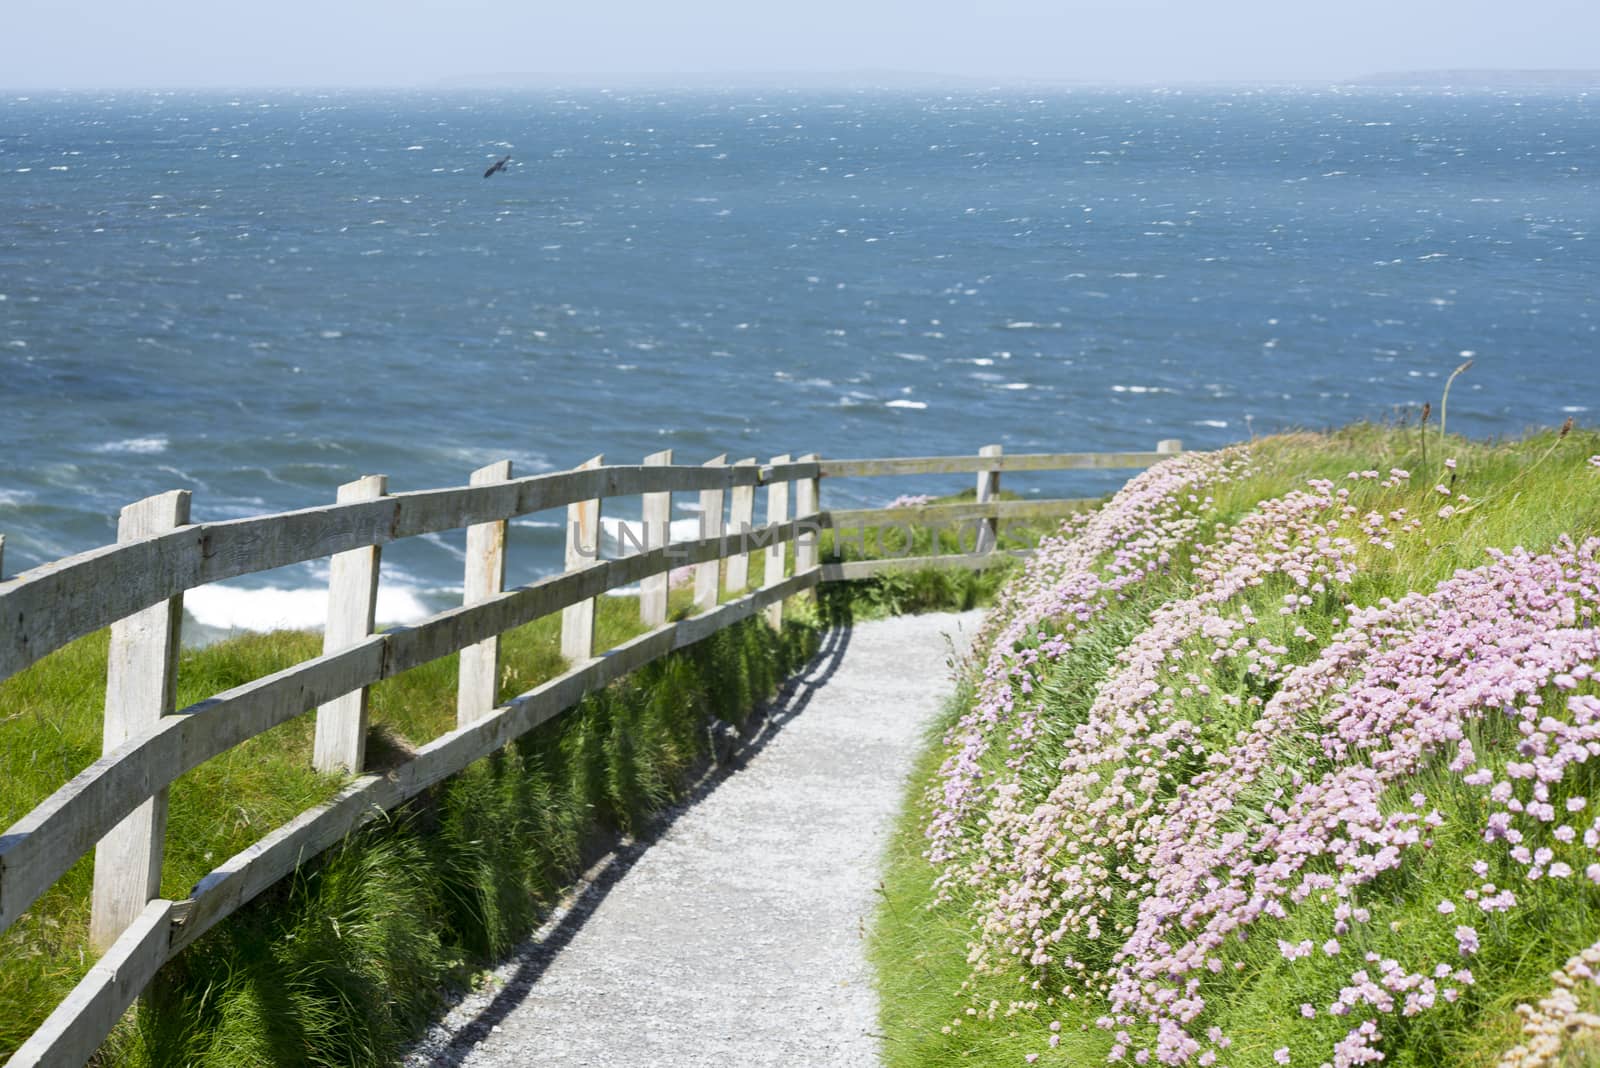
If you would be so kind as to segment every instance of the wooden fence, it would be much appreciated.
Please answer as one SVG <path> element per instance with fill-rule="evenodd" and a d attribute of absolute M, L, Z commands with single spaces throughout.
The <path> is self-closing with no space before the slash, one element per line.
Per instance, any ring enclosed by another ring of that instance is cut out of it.
<path fill-rule="evenodd" d="M 374 818 L 512 741 L 628 672 L 761 611 L 778 626 L 785 599 L 822 583 L 926 564 L 983 568 L 997 559 L 997 522 L 1063 516 L 1084 506 L 1075 500 L 999 501 L 1002 472 L 1146 467 L 1182 447 L 1166 440 L 1154 452 L 1007 455 L 990 445 L 977 456 L 844 460 L 802 456 L 676 466 L 668 450 L 636 466 L 604 466 L 599 456 L 573 470 L 516 479 L 507 461 L 480 468 L 465 487 L 389 494 L 383 476 L 368 476 L 341 487 L 333 505 L 225 522 L 190 523 L 187 490 L 153 496 L 122 510 L 117 543 L 27 571 L 0 584 L 0 679 L 7 678 L 75 639 L 110 626 L 103 756 L 0 835 L 0 933 L 10 926 L 85 853 L 95 850 L 90 940 L 100 959 L 7 1064 L 12 1067 L 84 1064 L 165 962 L 264 890 Z M 315 707 L 314 763 L 321 770 L 355 776 L 334 798 L 302 813 L 213 870 L 181 902 L 159 898 L 168 787 L 184 772 Z M 174 707 L 183 593 L 206 583 L 331 556 L 329 608 L 322 655 L 178 710 Z M 458 725 L 394 769 L 363 774 L 369 685 L 459 651 Z M 373 633 L 381 548 L 397 539 L 464 528 L 467 538 L 463 605 L 409 626 Z M 819 532 L 879 524 L 969 523 L 976 525 L 973 552 L 942 556 L 820 563 Z M 977 473 L 974 503 L 833 512 L 820 507 L 820 479 L 957 473 Z M 500 634 L 560 610 L 566 671 L 501 705 L 495 704 Z M 506 522 L 513 517 L 563 507 L 568 511 L 565 572 L 505 590 Z M 594 652 L 594 598 L 637 581 L 645 633 L 597 656 Z M 643 497 L 644 550 L 620 559 L 598 560 L 600 502 L 629 495 Z M 699 494 L 701 538 L 667 544 L 672 494 Z M 670 569 L 693 564 L 696 615 L 668 623 L 666 592 Z M 762 586 L 749 591 L 749 557 L 765 553 Z M 765 523 L 755 524 L 756 491 L 765 488 Z"/>

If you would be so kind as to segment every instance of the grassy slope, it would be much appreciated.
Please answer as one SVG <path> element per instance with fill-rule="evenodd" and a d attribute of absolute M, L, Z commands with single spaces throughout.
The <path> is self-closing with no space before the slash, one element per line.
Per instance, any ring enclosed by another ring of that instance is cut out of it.
<path fill-rule="evenodd" d="M 1362 509 L 1404 507 L 1428 520 L 1422 537 L 1401 541 L 1396 552 L 1370 559 L 1348 595 L 1358 605 L 1431 588 L 1458 568 L 1482 564 L 1488 547 L 1546 549 L 1564 532 L 1579 537 L 1600 532 L 1600 492 L 1586 458 L 1600 451 L 1600 435 L 1536 435 L 1522 442 L 1490 444 L 1449 441 L 1446 451 L 1460 461 L 1456 490 L 1477 498 L 1474 507 L 1446 522 L 1433 516 L 1443 500 L 1432 488 L 1442 466 L 1441 444 L 1433 437 L 1425 464 L 1416 432 L 1360 427 L 1326 436 L 1299 435 L 1257 443 L 1257 473 L 1216 493 L 1220 521 L 1230 523 L 1262 501 L 1321 477 L 1341 482 L 1349 470 L 1408 468 L 1415 473 L 1408 488 L 1368 491 Z M 971 932 L 967 897 L 932 906 L 934 871 L 922 857 L 928 812 L 925 791 L 946 751 L 937 738 L 914 778 L 892 851 L 872 947 L 881 983 L 886 1047 L 891 1065 L 1021 1064 L 1026 1054 L 1043 1052 L 1039 1064 L 1103 1063 L 1112 1039 L 1092 1023 L 1105 1004 L 1098 999 L 1052 1004 L 1043 990 L 1038 1008 L 1007 1009 L 1029 992 L 1012 977 L 971 979 L 966 959 Z M 1458 1006 L 1385 1038 L 1390 1064 L 1490 1064 L 1517 1039 L 1515 1004 L 1549 992 L 1549 972 L 1600 935 L 1600 891 L 1583 880 L 1550 906 L 1513 913 L 1515 928 L 1489 934 L 1473 965 L 1480 983 Z M 1349 974 L 1349 965 L 1287 969 L 1271 938 L 1254 938 L 1235 954 L 1247 977 L 1220 1012 L 1224 1029 L 1237 1037 L 1230 1064 L 1270 1063 L 1269 1051 L 1283 1044 L 1298 1052 L 1293 1063 L 1318 1063 L 1345 1027 L 1325 1017 L 1303 1021 L 1292 1011 L 1302 1000 L 1326 1003 Z M 1099 617 L 1048 679 L 1050 720 L 1062 732 L 1081 720 L 1117 649 L 1141 629 L 1149 611 L 1167 597 L 1187 595 L 1187 562 L 1179 559 L 1164 582 Z M 1428 863 L 1407 867 L 1388 889 L 1392 938 L 1361 947 L 1394 955 L 1431 949 L 1448 959 L 1455 946 L 1430 909 L 1440 899 L 1460 896 L 1469 843 L 1442 833 Z M 1286 586 L 1270 582 L 1243 595 L 1269 627 Z M 1213 716 L 1209 731 L 1223 739 L 1243 726 L 1240 716 L 1215 705 L 1195 711 Z M 1049 1021 L 1060 1021 L 1061 1047 L 1047 1051 L 1040 1038 Z M 1325 931 L 1327 920 L 1308 908 L 1298 922 Z M 1292 920 L 1275 934 L 1292 942 L 1299 936 Z M 1476 803 L 1459 791 L 1448 802 L 1464 806 Z M 1048 738 L 1034 767 L 1049 765 Z M 1312 628 L 1330 634 L 1331 618 Z M 947 724 L 964 710 L 951 708 Z"/>
<path fill-rule="evenodd" d="M 143 1038 L 124 1028 L 116 1059 L 160 1063 L 378 1063 L 430 1008 L 441 978 L 511 946 L 570 876 L 585 840 L 610 828 L 626 829 L 670 801 L 706 748 L 705 724 L 714 716 L 738 722 L 814 648 L 820 617 L 802 608 L 779 639 L 753 620 L 639 672 L 524 739 L 514 750 L 481 762 L 268 898 L 201 942 L 167 977 L 159 1011 L 143 1014 Z M 216 864 L 337 790 L 340 780 L 310 770 L 313 717 L 301 716 L 184 775 L 172 788 L 163 893 L 178 898 Z M 107 638 L 103 632 L 75 643 L 0 686 L 0 824 L 9 824 L 98 756 Z M 85 857 L 0 940 L 0 1059 L 13 1050 L 93 962 L 84 950 L 92 859 Z M 379 764 L 455 726 L 456 657 L 450 656 L 373 687 L 370 762 Z M 179 707 L 319 654 L 321 637 L 300 631 L 243 637 L 182 655 Z M 502 697 L 513 695 L 561 671 L 558 616 L 510 632 L 503 643 Z M 605 649 L 640 632 L 634 599 L 602 598 L 596 644 Z M 674 610 L 687 611 L 687 591 L 674 591 Z M 247 1023 L 253 1013 L 274 1022 L 260 1030 Z"/>

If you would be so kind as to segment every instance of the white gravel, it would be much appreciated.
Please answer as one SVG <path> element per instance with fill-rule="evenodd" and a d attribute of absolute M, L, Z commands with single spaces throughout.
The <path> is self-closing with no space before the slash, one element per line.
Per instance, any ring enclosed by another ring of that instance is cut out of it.
<path fill-rule="evenodd" d="M 625 843 L 593 867 L 562 908 L 475 992 L 461 1000 L 402 1061 L 409 1068 L 553 1065 L 661 1066 L 746 1065 L 866 1066 L 879 1064 L 875 993 L 863 950 L 886 840 L 923 733 L 952 687 L 947 661 L 954 647 L 964 650 L 982 615 L 974 612 L 897 618 L 834 632 L 822 654 L 776 703 L 755 734 L 682 805 L 664 815 L 647 841 Z"/>

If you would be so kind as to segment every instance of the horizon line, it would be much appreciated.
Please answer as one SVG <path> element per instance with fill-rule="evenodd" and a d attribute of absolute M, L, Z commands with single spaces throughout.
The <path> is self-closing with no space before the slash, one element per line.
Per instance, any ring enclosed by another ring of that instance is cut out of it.
<path fill-rule="evenodd" d="M 1600 87 L 1600 68 L 1437 68 L 1374 72 L 1342 77 L 1235 77 L 1119 80 L 1048 75 L 1009 75 L 996 77 L 884 68 L 715 71 L 513 71 L 445 76 L 417 82 L 250 82 L 138 83 L 82 85 L 0 85 L 0 93 L 56 92 L 305 91 L 511 91 L 533 89 L 827 89 L 850 90 L 897 89 L 1172 89 L 1279 86 L 1287 87 L 1436 88 L 1465 87 Z M 524 84 L 494 85 L 496 79 Z M 1447 78 L 1467 84 L 1454 86 Z"/>

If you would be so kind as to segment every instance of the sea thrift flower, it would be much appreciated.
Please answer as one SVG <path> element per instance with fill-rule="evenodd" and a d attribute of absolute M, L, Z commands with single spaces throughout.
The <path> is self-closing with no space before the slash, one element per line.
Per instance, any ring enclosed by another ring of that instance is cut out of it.
<path fill-rule="evenodd" d="M 1432 552 L 1417 516 L 1403 470 L 1356 472 L 1340 486 L 1321 479 L 1260 505 L 1229 527 L 1205 522 L 1207 489 L 1247 469 L 1243 453 L 1232 467 L 1162 463 L 1108 505 L 1106 518 L 1076 521 L 1031 562 L 1014 594 L 985 628 L 991 642 L 974 710 L 951 733 L 928 836 L 941 887 L 961 887 L 974 921 L 970 960 L 974 974 L 1045 983 L 1058 997 L 1101 1006 L 1114 1057 L 1164 1065 L 1213 1064 L 1226 1042 L 1212 1020 L 1217 992 L 1259 980 L 1246 949 L 1306 906 L 1331 917 L 1331 931 L 1276 944 L 1291 970 L 1327 968 L 1344 945 L 1362 944 L 1365 960 L 1324 1008 L 1351 1021 L 1351 1031 L 1310 1060 L 1352 1066 L 1384 1060 L 1382 1020 L 1425 1015 L 1457 1001 L 1472 972 L 1406 956 L 1431 939 L 1425 919 L 1401 920 L 1381 893 L 1363 904 L 1367 886 L 1434 847 L 1435 833 L 1478 844 L 1456 871 L 1477 877 L 1434 906 L 1441 917 L 1494 917 L 1566 889 L 1576 863 L 1600 883 L 1600 826 L 1568 825 L 1587 761 L 1600 755 L 1600 700 L 1588 694 L 1600 656 L 1600 541 L 1561 541 L 1548 552 L 1502 551 L 1426 590 L 1364 606 L 1351 603 L 1350 583 L 1393 551 Z M 1059 684 L 1054 669 L 1109 606 L 1124 603 L 1181 552 L 1193 563 L 1185 596 L 1161 604 L 1090 685 L 1063 723 L 1046 719 L 1041 695 Z M 1453 929 L 1460 956 L 1480 953 L 1478 930 L 1466 922 Z M 1490 871 L 1514 866 L 1516 893 L 1487 881 Z"/>
<path fill-rule="evenodd" d="M 953 860 L 972 847 L 962 823 L 969 813 L 991 799 L 996 785 L 980 766 L 997 735 L 1009 735 L 1016 756 L 1010 764 L 1020 767 L 1035 735 L 1038 700 L 1032 688 L 1051 663 L 1072 650 L 1071 637 L 1105 608 L 1162 568 L 1175 550 L 1199 530 L 1195 491 L 1240 475 L 1247 465 L 1246 454 L 1237 449 L 1212 453 L 1186 453 L 1164 462 L 1131 480 L 1109 505 L 1065 528 L 1062 537 L 1045 539 L 1010 588 L 1012 596 L 989 616 L 977 643 L 990 649 L 973 712 L 962 719 L 945 740 L 955 751 L 940 770 L 941 786 L 934 798 L 934 815 L 927 832 L 931 843 L 929 857 L 936 863 Z"/>

